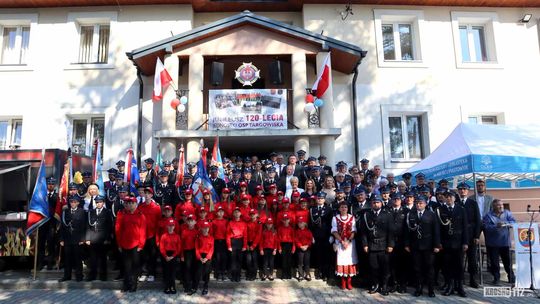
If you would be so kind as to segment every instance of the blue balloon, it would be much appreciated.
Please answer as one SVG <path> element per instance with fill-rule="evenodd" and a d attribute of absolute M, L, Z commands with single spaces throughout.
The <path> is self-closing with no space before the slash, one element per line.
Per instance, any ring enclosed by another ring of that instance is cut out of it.
<path fill-rule="evenodd" d="M 317 99 L 314 101 L 314 105 L 317 107 L 322 107 L 324 103 L 325 102 L 321 99 Z"/>
<path fill-rule="evenodd" d="M 185 105 L 186 103 L 187 105 L 188 100 L 189 99 L 185 96 L 182 96 L 180 99 L 181 104 Z"/>

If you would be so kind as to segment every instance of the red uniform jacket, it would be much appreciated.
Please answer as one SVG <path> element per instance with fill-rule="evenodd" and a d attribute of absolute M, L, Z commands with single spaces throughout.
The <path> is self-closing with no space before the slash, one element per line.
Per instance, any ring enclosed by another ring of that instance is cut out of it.
<path fill-rule="evenodd" d="M 258 211 L 258 216 L 259 222 L 263 224 L 264 226 L 264 222 L 265 224 L 268 217 L 272 217 L 272 215 L 270 211 L 266 212 L 263 208 L 263 210 Z M 274 220 L 273 217 L 272 219 Z"/>
<path fill-rule="evenodd" d="M 306 222 L 307 223 L 309 224 L 310 218 L 309 210 L 308 209 L 304 209 L 306 210 L 300 208 L 295 211 L 295 219 L 297 219 L 302 216 Z"/>
<path fill-rule="evenodd" d="M 241 215 L 241 219 L 246 223 L 250 221 L 251 219 L 249 212 L 250 212 L 251 208 L 248 204 L 248 206 L 242 205 L 244 204 L 239 203 L 238 206 L 240 209 Z"/>
<path fill-rule="evenodd" d="M 236 205 L 237 204 L 233 201 L 229 202 L 221 202 L 216 204 L 215 207 L 215 211 L 217 210 L 220 205 L 223 208 L 224 212 L 224 218 L 227 219 L 232 219 L 232 214 Z"/>
<path fill-rule="evenodd" d="M 290 225 L 286 227 L 282 226 L 278 227 L 277 233 L 278 235 L 279 240 L 278 249 L 281 250 L 281 243 L 291 243 L 293 244 L 292 249 L 293 254 L 295 250 L 294 237 L 294 229 Z"/>
<path fill-rule="evenodd" d="M 248 242 L 249 248 L 253 248 L 254 251 L 257 248 L 259 244 L 261 239 L 262 227 L 261 223 L 257 220 L 255 222 L 251 221 L 247 223 Z"/>
<path fill-rule="evenodd" d="M 126 211 L 128 210 L 123 210 L 118 213 L 118 215 L 115 226 L 115 230 L 117 241 L 118 246 L 122 249 L 128 250 L 137 247 L 143 250 L 146 239 L 146 221 L 145 216 L 136 209 L 134 213 L 130 213 Z"/>
<path fill-rule="evenodd" d="M 201 235 L 199 235 L 196 241 L 196 258 L 197 260 L 201 260 L 201 255 L 206 252 L 206 259 L 211 260 L 214 250 L 214 239 L 210 234 L 204 237 L 201 233 Z"/>
<path fill-rule="evenodd" d="M 266 249 L 270 249 L 277 250 L 279 246 L 279 239 L 275 230 L 269 230 L 265 228 L 262 230 L 261 237 L 261 241 L 259 245 L 260 250 Z"/>
<path fill-rule="evenodd" d="M 213 236 L 215 240 L 226 240 L 227 236 L 227 229 L 228 221 L 225 219 L 214 219 L 212 222 L 212 228 Z"/>
<path fill-rule="evenodd" d="M 156 245 L 160 246 L 159 245 L 160 239 L 163 234 L 167 233 L 167 227 L 169 220 L 174 217 L 162 217 L 159 221 L 157 230 L 156 235 Z M 180 235 L 180 225 L 177 221 L 175 227 L 174 232 L 179 235 Z"/>
<path fill-rule="evenodd" d="M 313 239 L 313 236 L 311 232 L 308 228 L 303 228 L 305 229 L 297 229 L 295 232 L 295 247 L 298 248 L 302 246 L 306 246 L 311 247 Z"/>
<path fill-rule="evenodd" d="M 208 218 L 197 220 L 196 227 L 196 228 L 199 232 L 204 222 L 209 222 L 210 224 L 209 235 L 213 235 L 212 222 L 212 220 L 210 220 Z"/>
<path fill-rule="evenodd" d="M 174 216 L 177 221 L 180 221 L 182 218 L 183 212 L 186 211 L 190 214 L 196 214 L 196 209 L 197 211 L 195 204 L 190 201 L 187 201 L 176 205 Z"/>
<path fill-rule="evenodd" d="M 276 226 L 279 227 L 283 225 L 283 220 L 282 222 L 283 216 L 286 212 L 287 213 L 290 219 L 289 224 L 289 226 L 295 227 L 296 223 L 296 221 L 295 212 L 290 210 L 285 211 L 283 210 L 278 212 L 276 218 Z"/>
<path fill-rule="evenodd" d="M 153 201 L 149 203 L 142 203 L 138 205 L 137 210 L 144 214 L 146 221 L 146 239 L 156 236 L 158 228 L 159 222 L 162 216 L 161 211 L 161 207 Z"/>
<path fill-rule="evenodd" d="M 247 247 L 247 226 L 246 222 L 245 222 L 240 219 L 239 221 L 234 220 L 229 222 L 228 224 L 227 231 L 227 239 L 226 237 L 228 249 L 229 248 L 230 250 L 232 247 L 231 243 L 231 239 L 243 238 L 243 248 L 246 249 Z"/>
<path fill-rule="evenodd" d="M 159 246 L 161 255 L 164 257 L 167 257 L 167 251 L 172 251 L 173 253 L 172 257 L 182 256 L 182 242 L 179 235 L 175 233 L 169 234 L 168 232 L 163 234 L 160 237 L 160 244 Z"/>
<path fill-rule="evenodd" d="M 198 233 L 198 231 L 196 227 L 192 229 L 186 228 L 182 230 L 181 238 L 182 242 L 182 249 L 185 250 L 191 250 L 195 249 L 195 244 Z"/>

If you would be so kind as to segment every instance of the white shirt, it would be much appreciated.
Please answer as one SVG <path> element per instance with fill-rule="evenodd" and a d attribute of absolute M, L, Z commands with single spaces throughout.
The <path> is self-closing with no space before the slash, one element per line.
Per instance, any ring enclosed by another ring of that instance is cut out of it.
<path fill-rule="evenodd" d="M 286 176 L 286 191 L 289 191 L 287 190 L 292 189 L 292 187 L 290 183 L 290 179 L 295 176 L 293 175 L 289 175 L 291 176 Z"/>
<path fill-rule="evenodd" d="M 292 188 L 291 188 L 286 191 L 285 196 L 291 200 L 291 198 L 293 190 Z M 301 194 L 305 191 L 304 190 L 300 188 L 298 188 L 295 190 Z"/>
<path fill-rule="evenodd" d="M 480 217 L 483 218 L 482 211 L 483 213 L 485 201 L 485 196 L 483 195 L 477 195 L 477 198 L 476 198 L 478 205 L 479 209 Z"/>

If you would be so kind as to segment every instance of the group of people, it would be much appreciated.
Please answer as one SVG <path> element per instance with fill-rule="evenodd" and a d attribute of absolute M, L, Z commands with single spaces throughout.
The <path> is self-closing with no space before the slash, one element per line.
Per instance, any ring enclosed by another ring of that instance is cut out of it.
<path fill-rule="evenodd" d="M 391 292 L 406 293 L 408 286 L 414 286 L 414 296 L 421 296 L 425 285 L 428 297 L 434 297 L 440 272 L 445 281 L 440 287 L 442 295 L 458 294 L 464 298 L 464 261 L 466 256 L 470 287 L 477 288 L 478 263 L 477 258 L 480 233 L 484 232 L 494 285 L 500 282 L 499 256 L 503 261 L 510 283 L 515 280 L 511 265 L 509 227 L 515 221 L 501 201 L 486 194 L 485 181 L 476 182 L 476 195 L 469 195 L 469 184 L 462 182 L 457 187 L 457 192 L 450 190 L 447 180 L 427 181 L 423 173 L 416 174 L 414 186 L 411 173 L 404 173 L 398 182 L 391 173 L 384 177 L 379 166 L 369 167 L 369 160 L 363 159 L 360 165 L 349 168 L 345 162 L 338 162 L 335 175 L 323 156 L 306 158 L 306 151 L 298 151 L 296 155 L 289 155 L 287 164 L 283 164 L 283 156 L 273 152 L 265 162 L 254 158 L 233 157 L 226 164 L 228 171 L 225 178 L 218 177 L 218 167 L 210 166 L 208 174 L 213 188 L 192 189 L 196 166 L 190 164 L 181 185 L 176 184 L 177 160 L 163 163 L 163 170 L 156 172 L 153 159 L 148 158 L 135 194 L 123 183 L 124 161 L 109 170 L 109 180 L 105 184 L 105 196 L 101 196 L 89 173 L 83 173 L 83 184 L 69 184 L 69 195 L 60 201 L 56 192 L 56 180 L 48 178 L 48 197 L 51 210 L 60 216 L 39 228 L 45 236 L 37 247 L 40 268 L 47 263 L 50 269 L 59 256 L 63 262 L 64 274 L 60 281 L 71 280 L 73 271 L 78 282 L 83 279 L 83 259 L 88 265 L 87 280 L 107 280 L 107 262 L 109 255 L 119 270 L 118 280 L 123 279 L 123 291 L 136 291 L 138 282 L 155 280 L 157 261 L 161 261 L 165 293 L 177 293 L 175 279 L 181 279 L 184 293 L 192 295 L 201 287 L 202 295 L 207 294 L 211 271 L 216 280 L 240 281 L 243 268 L 247 280 L 274 280 L 276 266 L 280 278 L 311 281 L 311 266 L 315 268 L 314 279 L 332 281 L 336 279 L 342 289 L 349 290 L 356 286 L 366 286 L 370 292 L 387 295 Z M 194 199 L 194 191 L 203 194 L 197 204 Z M 214 202 L 212 190 L 219 199 Z"/>

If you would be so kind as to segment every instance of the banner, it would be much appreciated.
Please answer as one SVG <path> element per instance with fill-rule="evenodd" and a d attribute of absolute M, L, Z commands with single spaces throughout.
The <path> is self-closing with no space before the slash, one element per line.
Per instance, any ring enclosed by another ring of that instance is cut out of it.
<path fill-rule="evenodd" d="M 516 288 L 530 288 L 531 279 L 530 264 L 528 231 L 529 227 L 529 223 L 517 223 L 513 225 L 515 249 L 516 271 Z M 540 288 L 540 251 L 538 223 L 533 223 L 532 226 L 531 238 L 534 275 L 534 284 L 535 288 Z"/>
<path fill-rule="evenodd" d="M 209 130 L 215 130 L 256 129 L 287 129 L 287 91 L 284 89 L 240 89 L 236 90 L 209 90 Z"/>

